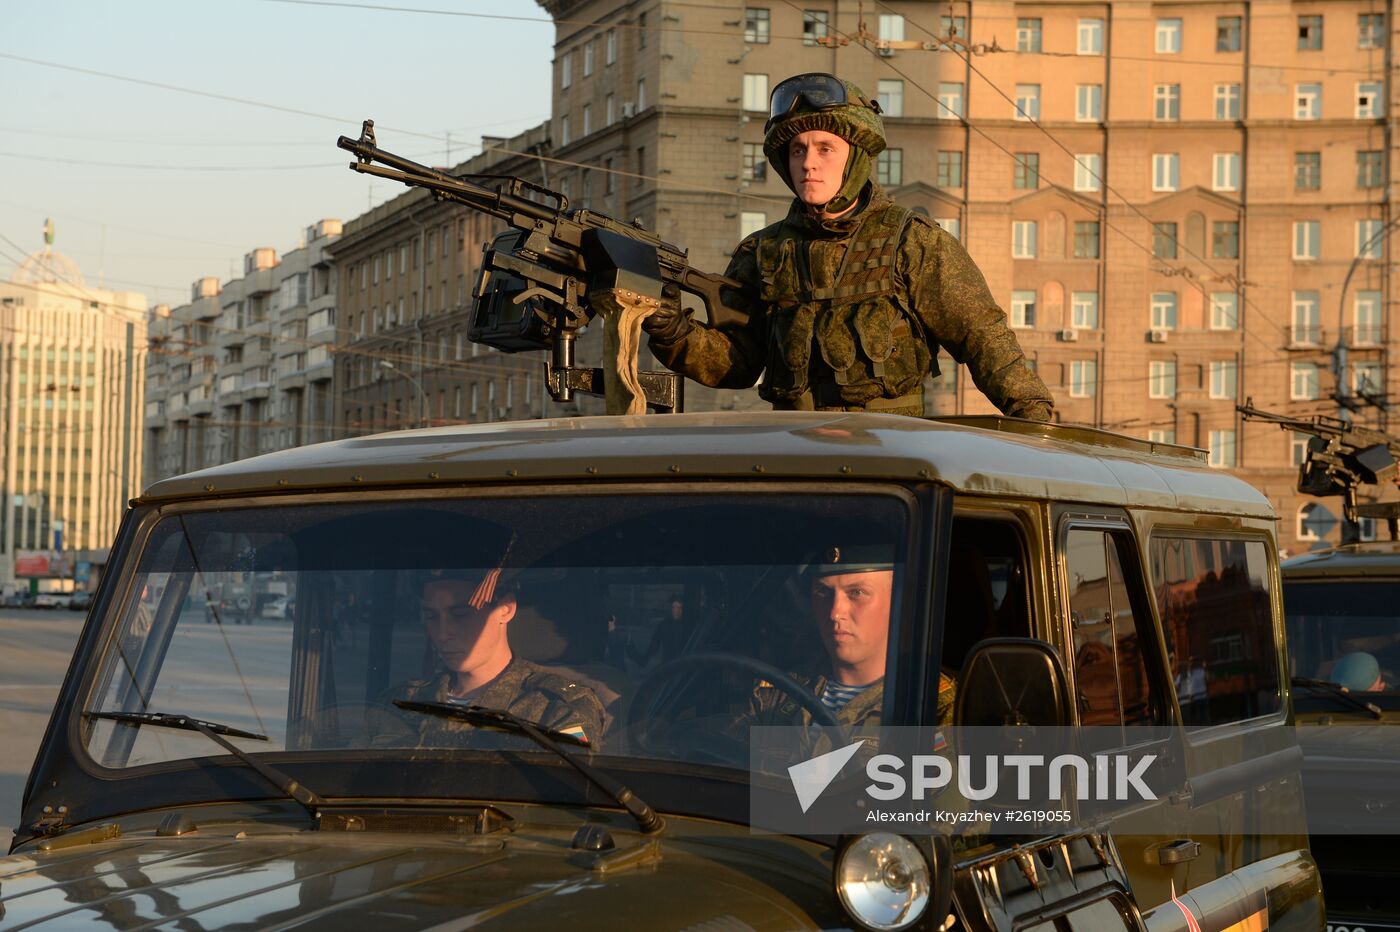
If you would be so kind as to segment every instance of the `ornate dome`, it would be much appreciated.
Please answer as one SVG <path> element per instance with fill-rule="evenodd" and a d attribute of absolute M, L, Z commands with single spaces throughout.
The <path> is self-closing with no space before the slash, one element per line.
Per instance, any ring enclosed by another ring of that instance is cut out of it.
<path fill-rule="evenodd" d="M 76 263 L 61 253 L 48 249 L 30 255 L 22 262 L 12 276 L 12 282 L 27 284 L 52 283 L 61 283 L 80 286 L 84 285 L 83 277 Z"/>

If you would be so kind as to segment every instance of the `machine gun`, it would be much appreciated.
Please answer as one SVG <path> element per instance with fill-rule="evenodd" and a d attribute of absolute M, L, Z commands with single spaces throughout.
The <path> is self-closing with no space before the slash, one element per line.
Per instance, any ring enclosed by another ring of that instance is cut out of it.
<path fill-rule="evenodd" d="M 1254 408 L 1251 398 L 1236 408 L 1246 421 L 1259 421 L 1278 424 L 1281 428 L 1310 435 L 1305 456 L 1299 469 L 1298 492 L 1315 496 L 1342 496 L 1345 520 L 1355 523 L 1359 517 L 1387 520 L 1394 539 L 1400 512 L 1400 502 L 1357 504 L 1358 486 L 1396 483 L 1400 477 L 1400 440 L 1382 431 L 1356 426 L 1338 418 L 1322 415 L 1298 418 Z"/>
<path fill-rule="evenodd" d="M 456 177 L 377 148 L 372 120 L 365 120 L 358 140 L 340 135 L 337 145 L 357 156 L 350 169 L 430 190 L 436 199 L 458 203 L 506 221 L 512 227 L 484 246 L 481 271 L 473 292 L 474 304 L 469 339 L 506 352 L 551 349 L 546 365 L 546 388 L 559 403 L 572 400 L 573 392 L 603 393 L 602 370 L 575 367 L 575 335 L 596 316 L 589 295 L 620 290 L 656 300 L 682 290 L 700 297 L 712 328 L 743 324 L 745 316 L 723 305 L 720 290 L 742 288 L 741 282 L 691 268 L 685 251 L 660 239 L 636 221 L 629 224 L 584 208 L 570 209 L 567 196 L 513 176 L 471 175 Z M 645 372 L 638 374 L 649 404 L 665 411 L 681 409 L 683 377 L 671 372 Z"/>

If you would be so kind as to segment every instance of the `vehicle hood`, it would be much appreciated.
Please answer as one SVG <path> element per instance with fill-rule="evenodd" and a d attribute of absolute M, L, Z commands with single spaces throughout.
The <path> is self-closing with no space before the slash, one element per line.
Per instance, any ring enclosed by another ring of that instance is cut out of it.
<path fill-rule="evenodd" d="M 305 832 L 262 836 L 126 838 L 54 851 L 22 854 L 0 859 L 0 929 L 40 928 L 139 929 L 156 926 L 174 929 L 254 928 L 259 929 L 466 929 L 484 926 L 579 928 L 651 927 L 661 920 L 668 928 L 747 929 L 794 929 L 841 923 L 824 869 L 830 871 L 814 847 L 803 851 L 788 841 L 751 836 L 619 840 L 615 855 L 632 852 L 601 871 L 597 855 L 571 849 L 568 834 L 445 837 Z M 795 900 L 828 912 L 814 917 Z"/>

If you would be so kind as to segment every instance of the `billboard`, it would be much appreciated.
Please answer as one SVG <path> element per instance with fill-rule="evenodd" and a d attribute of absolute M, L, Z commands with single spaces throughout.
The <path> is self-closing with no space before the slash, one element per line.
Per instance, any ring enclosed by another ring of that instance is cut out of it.
<path fill-rule="evenodd" d="M 43 550 L 17 550 L 14 571 L 16 577 L 45 578 L 67 577 L 72 575 L 67 553 Z"/>

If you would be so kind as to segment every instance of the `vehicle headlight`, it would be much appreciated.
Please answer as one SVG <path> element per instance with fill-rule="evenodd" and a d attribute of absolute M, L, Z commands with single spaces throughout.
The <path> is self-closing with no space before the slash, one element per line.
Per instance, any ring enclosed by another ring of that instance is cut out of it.
<path fill-rule="evenodd" d="M 882 932 L 907 928 L 920 920 L 928 908 L 931 888 L 929 865 L 922 852 L 907 838 L 889 833 L 873 833 L 855 838 L 840 851 L 835 864 L 834 879 L 838 897 L 850 916 L 865 928 Z"/>

